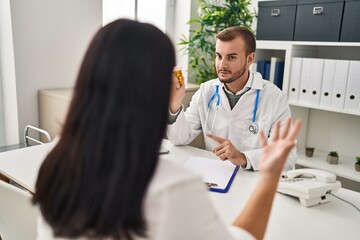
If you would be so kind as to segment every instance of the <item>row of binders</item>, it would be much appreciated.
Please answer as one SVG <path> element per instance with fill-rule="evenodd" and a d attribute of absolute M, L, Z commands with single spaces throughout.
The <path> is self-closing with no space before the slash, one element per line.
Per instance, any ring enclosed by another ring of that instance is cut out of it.
<path fill-rule="evenodd" d="M 328 107 L 335 110 L 342 110 L 356 112 L 360 112 L 360 61 L 359 61 L 324 59 L 308 58 L 302 58 L 292 57 L 289 86 L 289 101 L 295 103 L 309 104 L 317 106 Z"/>
<path fill-rule="evenodd" d="M 260 60 L 254 63 L 253 62 L 252 70 L 260 73 L 263 77 L 263 79 L 268 80 L 276 85 L 278 88 L 282 89 L 283 78 L 284 68 L 284 60 L 280 58 L 272 57 L 271 56 L 271 60 Z"/>

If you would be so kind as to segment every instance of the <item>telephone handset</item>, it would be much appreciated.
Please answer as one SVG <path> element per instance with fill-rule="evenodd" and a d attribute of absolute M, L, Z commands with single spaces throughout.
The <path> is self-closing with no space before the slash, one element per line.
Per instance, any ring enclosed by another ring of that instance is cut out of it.
<path fill-rule="evenodd" d="M 329 202 L 328 194 L 332 192 L 336 192 L 341 186 L 340 182 L 336 180 L 336 175 L 328 172 L 316 169 L 298 169 L 289 171 L 282 175 L 282 178 L 279 183 L 277 191 L 281 193 L 297 197 L 299 198 L 300 202 L 303 206 L 308 207 L 327 202 Z"/>

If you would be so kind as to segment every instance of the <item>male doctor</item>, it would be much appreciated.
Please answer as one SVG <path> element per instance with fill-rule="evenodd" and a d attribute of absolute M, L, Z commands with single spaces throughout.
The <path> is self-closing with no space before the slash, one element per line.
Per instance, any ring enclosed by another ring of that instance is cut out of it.
<path fill-rule="evenodd" d="M 221 31 L 216 37 L 216 59 L 215 64 L 218 77 L 201 84 L 199 89 L 193 96 L 189 106 L 184 113 L 182 103 L 185 93 L 185 87 L 180 85 L 174 76 L 173 81 L 169 109 L 170 113 L 168 122 L 167 135 L 170 141 L 176 145 L 189 144 L 199 134 L 203 131 L 206 150 L 213 151 L 221 160 L 229 160 L 234 164 L 246 169 L 251 169 L 257 171 L 261 152 L 261 144 L 258 134 L 259 130 L 263 131 L 268 138 L 272 137 L 273 128 L 276 121 L 284 122 L 291 114 L 286 95 L 272 83 L 262 79 L 261 73 L 248 71 L 255 58 L 256 41 L 252 33 L 244 27 L 234 26 Z M 294 148 L 290 154 L 284 169 L 286 170 L 293 169 L 296 161 L 296 149 Z"/>

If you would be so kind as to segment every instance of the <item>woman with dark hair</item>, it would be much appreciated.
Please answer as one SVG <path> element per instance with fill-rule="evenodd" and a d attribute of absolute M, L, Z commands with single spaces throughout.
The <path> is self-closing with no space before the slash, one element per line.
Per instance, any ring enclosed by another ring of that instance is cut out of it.
<path fill-rule="evenodd" d="M 264 234 L 278 178 L 287 156 L 293 146 L 300 124 L 289 130 L 290 118 L 280 134 L 278 124 L 276 130 L 278 134 L 270 145 L 261 134 L 264 150 L 261 179 L 266 182 L 266 187 L 259 185 L 250 202 L 243 212 L 235 221 L 230 230 L 221 222 L 208 198 L 205 186 L 199 177 L 180 166 L 164 159 L 159 161 L 158 153 L 167 122 L 170 87 L 179 87 L 177 81 L 172 76 L 172 70 L 175 63 L 174 49 L 168 37 L 153 25 L 124 19 L 112 22 L 98 31 L 88 49 L 80 69 L 69 110 L 59 141 L 44 161 L 39 172 L 33 202 L 39 206 L 41 213 L 38 223 L 38 239 L 141 239 L 162 239 L 166 240 L 187 239 L 232 239 L 260 237 Z M 256 218 L 249 217 L 249 213 L 255 214 Z"/>

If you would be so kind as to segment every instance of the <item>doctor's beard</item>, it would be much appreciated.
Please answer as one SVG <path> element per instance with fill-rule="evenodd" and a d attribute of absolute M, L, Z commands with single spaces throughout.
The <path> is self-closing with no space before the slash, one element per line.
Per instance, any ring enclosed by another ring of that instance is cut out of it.
<path fill-rule="evenodd" d="M 246 70 L 246 64 L 244 64 L 244 66 L 238 71 L 234 72 L 230 78 L 220 78 L 219 73 L 219 71 L 229 71 L 225 69 L 218 70 L 218 78 L 220 82 L 225 83 L 231 83 L 237 80 L 238 79 L 239 79 L 245 74 Z"/>

